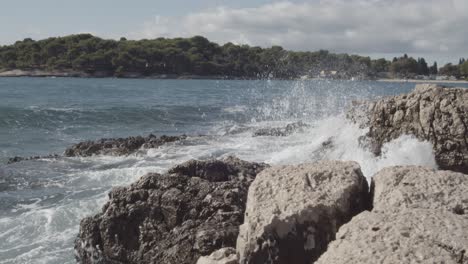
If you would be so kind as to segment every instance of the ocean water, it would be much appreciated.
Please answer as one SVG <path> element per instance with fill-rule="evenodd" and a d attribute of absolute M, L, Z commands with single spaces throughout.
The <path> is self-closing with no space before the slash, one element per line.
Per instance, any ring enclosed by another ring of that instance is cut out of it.
<path fill-rule="evenodd" d="M 343 114 L 351 101 L 375 98 L 409 92 L 415 87 L 412 83 L 392 83 L 315 80 L 299 81 L 229 81 L 207 80 L 156 80 L 45 78 L 0 78 L 0 263 L 75 263 L 73 245 L 82 218 L 99 212 L 107 197 L 107 192 L 114 186 L 129 184 L 148 172 L 162 172 L 174 165 L 190 159 L 218 158 L 229 155 L 235 155 L 245 160 L 266 162 L 272 164 L 293 164 L 324 159 L 354 160 L 360 163 L 363 173 L 369 178 L 380 169 L 386 166 L 405 164 L 436 166 L 429 143 L 419 141 L 409 136 L 404 136 L 385 145 L 383 155 L 377 158 L 358 145 L 358 138 L 367 132 L 346 121 Z M 102 156 L 86 158 L 68 158 L 35 160 L 6 165 L 8 158 L 15 156 L 45 155 L 53 153 L 61 154 L 71 144 L 90 139 L 144 135 L 174 135 L 185 134 L 191 136 L 187 142 L 170 144 L 125 157 Z M 284 137 L 252 137 L 256 129 L 283 126 L 299 120 L 311 125 L 303 131 Z M 333 139 L 331 147 L 323 149 L 322 142 Z"/>

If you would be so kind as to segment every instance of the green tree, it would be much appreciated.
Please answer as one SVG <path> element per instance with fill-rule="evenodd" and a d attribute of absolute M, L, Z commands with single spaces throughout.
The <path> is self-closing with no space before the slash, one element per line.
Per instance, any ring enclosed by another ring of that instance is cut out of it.
<path fill-rule="evenodd" d="M 93 73 L 97 72 L 109 75 L 124 76 L 129 72 L 146 75 L 161 74 L 181 74 L 220 75 L 230 77 L 253 78 L 297 78 L 305 75 L 316 76 L 322 71 L 336 71 L 339 78 L 348 78 L 358 75 L 371 76 L 377 73 L 390 70 L 396 74 L 402 75 L 417 72 L 426 72 L 422 58 L 417 62 L 406 55 L 391 62 L 384 59 L 373 60 L 368 57 L 344 54 L 335 54 L 325 50 L 313 52 L 306 52 L 288 51 L 279 46 L 274 46 L 269 48 L 253 47 L 246 45 L 237 45 L 230 43 L 221 46 L 201 36 L 197 36 L 190 38 L 164 38 L 136 40 L 128 40 L 122 37 L 118 40 L 107 40 L 87 34 L 76 34 L 62 37 L 50 38 L 36 41 L 29 38 L 19 41 L 12 45 L 0 46 L 0 69 L 46 69 L 83 71 Z"/>
<path fill-rule="evenodd" d="M 438 67 L 437 62 L 433 62 L 435 63 L 429 68 L 429 73 L 433 75 L 439 74 L 438 73 Z"/>
<path fill-rule="evenodd" d="M 463 77 L 468 78 L 468 61 L 463 62 L 460 66 L 460 73 Z"/>
<path fill-rule="evenodd" d="M 406 78 L 411 77 L 416 74 L 418 74 L 418 63 L 414 58 L 410 57 L 409 57 L 405 54 L 404 56 L 400 58 L 396 61 L 391 63 L 390 68 L 390 70 L 394 76 L 404 77 Z"/>
<path fill-rule="evenodd" d="M 382 58 L 380 59 L 379 59 L 372 61 L 371 66 L 372 70 L 375 72 L 388 72 L 389 70 L 390 62 L 389 62 L 383 58 Z"/>
<path fill-rule="evenodd" d="M 417 60 L 418 66 L 417 73 L 423 75 L 428 75 L 429 73 L 429 69 L 427 64 L 424 58 L 418 58 L 418 62 Z"/>
<path fill-rule="evenodd" d="M 442 75 L 453 76 L 457 78 L 460 78 L 461 74 L 460 73 L 460 65 L 454 65 L 451 63 L 449 63 L 440 68 L 439 73 L 440 74 Z"/>

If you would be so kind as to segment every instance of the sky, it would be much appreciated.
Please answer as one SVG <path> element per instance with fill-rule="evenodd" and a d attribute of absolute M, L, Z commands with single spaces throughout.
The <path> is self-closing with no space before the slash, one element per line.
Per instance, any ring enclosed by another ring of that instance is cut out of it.
<path fill-rule="evenodd" d="M 414 57 L 425 57 L 430 64 L 436 59 L 440 66 L 448 62 L 457 62 L 460 57 L 468 58 L 468 0 L 291 0 L 287 1 L 263 0 L 164 0 L 72 0 L 0 0 L 0 45 L 7 45 L 28 37 L 35 39 L 79 33 L 90 33 L 105 38 L 119 38 L 123 36 L 132 39 L 167 37 L 186 37 L 201 35 L 221 44 L 228 42 L 266 47 L 278 44 L 289 50 L 313 51 L 325 48 L 333 52 L 366 55 L 376 58 L 384 57 L 389 59 L 406 53 Z"/>

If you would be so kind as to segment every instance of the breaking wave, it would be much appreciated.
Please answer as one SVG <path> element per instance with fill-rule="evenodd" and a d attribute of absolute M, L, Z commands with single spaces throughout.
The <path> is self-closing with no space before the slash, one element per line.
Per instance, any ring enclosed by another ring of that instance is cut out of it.
<path fill-rule="evenodd" d="M 0 104 L 0 159 L 18 155 L 37 155 L 63 151 L 65 147 L 80 140 L 119 136 L 140 135 L 149 133 L 201 135 L 181 144 L 168 145 L 124 157 L 109 157 L 42 159 L 0 166 L 0 264 L 21 263 L 75 263 L 73 255 L 73 242 L 77 234 L 80 219 L 98 212 L 107 199 L 107 192 L 114 186 L 129 184 L 148 172 L 162 172 L 174 165 L 189 159 L 204 159 L 235 155 L 245 160 L 266 162 L 272 164 L 293 164 L 328 159 L 353 160 L 359 163 L 365 176 L 370 179 L 374 173 L 385 166 L 411 164 L 436 167 L 431 145 L 406 135 L 384 145 L 382 156 L 376 157 L 359 143 L 359 138 L 367 132 L 346 120 L 343 113 L 351 100 L 369 98 L 405 92 L 412 89 L 404 84 L 390 84 L 398 87 L 372 82 L 341 82 L 319 81 L 292 82 L 278 81 L 141 81 L 55 79 L 41 81 L 44 86 L 31 89 L 36 85 L 31 79 L 19 78 L 14 80 L 24 87 L 23 104 Z M 307 127 L 286 136 L 253 136 L 258 129 L 284 127 L 288 124 L 299 121 L 306 123 Z M 56 103 L 37 106 L 36 95 L 42 89 L 43 93 L 57 94 L 59 90 L 64 96 L 55 98 Z M 74 94 L 74 104 L 65 106 L 69 96 L 60 89 L 78 89 L 77 85 L 89 90 L 86 95 Z M 116 89 L 120 92 L 115 94 L 107 89 Z"/>

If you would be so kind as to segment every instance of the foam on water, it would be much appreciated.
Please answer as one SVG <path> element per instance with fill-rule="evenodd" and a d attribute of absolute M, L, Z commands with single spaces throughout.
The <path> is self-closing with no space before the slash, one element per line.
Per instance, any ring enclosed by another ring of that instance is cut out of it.
<path fill-rule="evenodd" d="M 170 144 L 124 157 L 61 158 L 56 160 L 37 160 L 8 165 L 0 165 L 0 264 L 27 263 L 74 263 L 73 244 L 82 218 L 99 212 L 107 199 L 107 194 L 113 186 L 130 184 L 148 172 L 163 172 L 172 166 L 190 159 L 218 158 L 233 155 L 246 160 L 264 162 L 272 164 L 294 164 L 324 159 L 353 160 L 359 163 L 365 176 L 369 179 L 376 172 L 386 166 L 408 164 L 436 167 L 431 145 L 408 136 L 404 136 L 384 145 L 382 155 L 376 158 L 371 152 L 359 145 L 359 138 L 367 132 L 346 120 L 342 112 L 352 98 L 368 98 L 391 93 L 387 88 L 373 84 L 354 82 L 271 82 L 255 81 L 250 82 L 190 81 L 138 81 L 138 88 L 130 80 L 84 80 L 64 79 L 42 80 L 46 85 L 41 89 L 56 85 L 57 80 L 69 82 L 49 92 L 51 96 L 62 93 L 64 102 L 58 105 L 32 102 L 19 110 L 15 105 L 21 103 L 24 97 L 10 98 L 10 103 L 0 115 L 0 122 L 7 120 L 8 127 L 0 128 L 0 136 L 7 136 L 10 141 L 16 140 L 16 133 L 23 133 L 20 138 L 38 137 L 41 142 L 23 141 L 14 144 L 2 144 L 10 151 L 0 150 L 3 157 L 13 156 L 34 144 L 47 154 L 82 139 L 93 139 L 101 137 L 144 134 L 149 131 L 155 131 L 172 133 L 203 134 L 208 136 L 192 137 L 182 144 Z M 262 128 L 281 127 L 300 120 L 310 125 L 302 131 L 283 137 L 253 136 L 254 130 Z M 95 97 L 81 97 L 74 89 L 77 84 Z M 32 82 L 26 88 L 31 94 L 37 84 Z M 123 106 L 118 105 L 128 100 L 134 100 Z M 25 123 L 20 126 L 15 125 L 18 120 Z M 90 89 L 100 83 L 99 89 Z M 47 102 L 47 93 L 41 97 Z M 31 114 L 36 121 L 30 123 Z M 12 89 L 5 97 L 16 91 Z M 155 88 L 155 82 L 162 85 Z M 73 86 L 68 91 L 66 85 Z"/>
<path fill-rule="evenodd" d="M 337 160 L 351 160 L 359 163 L 364 174 L 368 179 L 379 170 L 386 166 L 401 165 L 420 165 L 435 168 L 436 166 L 431 144 L 427 142 L 422 142 L 411 136 L 404 136 L 385 144 L 382 149 L 382 155 L 377 157 L 359 143 L 359 138 L 367 133 L 367 129 L 362 129 L 346 120 L 342 114 L 318 120 L 312 123 L 310 128 L 306 128 L 305 131 L 285 137 L 272 137 L 268 136 L 252 137 L 252 130 L 211 140 L 204 145 L 183 147 L 179 149 L 188 158 L 204 158 L 234 155 L 247 160 L 263 162 L 271 164 L 294 164 L 317 161 L 322 159 Z M 253 126 L 265 127 L 265 123 L 257 124 Z M 277 121 L 274 125 L 270 122 L 268 126 L 279 126 Z M 153 155 L 162 150 L 153 150 Z"/>

